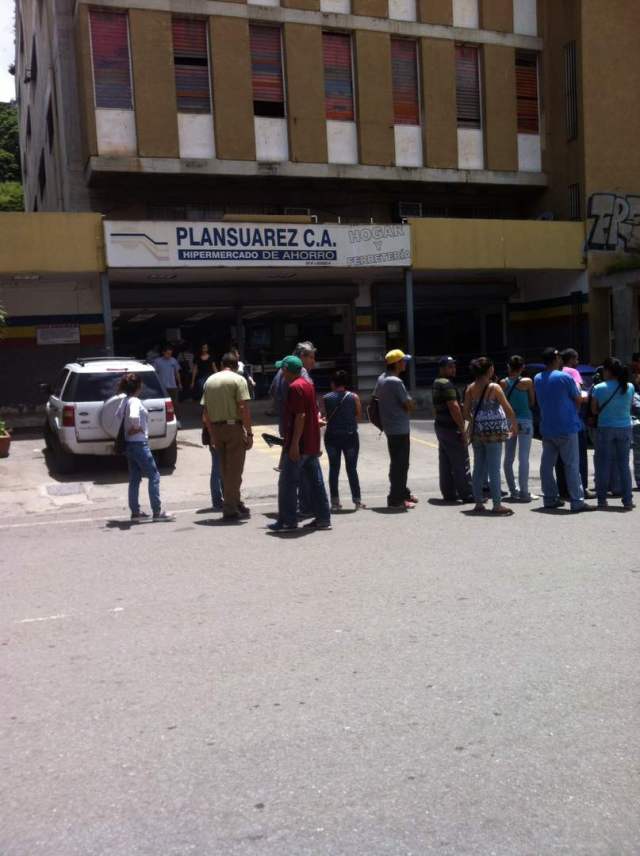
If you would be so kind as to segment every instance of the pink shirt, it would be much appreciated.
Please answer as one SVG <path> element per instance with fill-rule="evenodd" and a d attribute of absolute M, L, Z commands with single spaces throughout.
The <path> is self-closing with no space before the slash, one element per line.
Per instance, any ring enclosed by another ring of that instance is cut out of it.
<path fill-rule="evenodd" d="M 581 375 L 579 371 L 572 367 L 565 366 L 562 370 L 565 373 L 571 376 L 580 389 L 582 388 L 583 384 L 583 380 Z"/>

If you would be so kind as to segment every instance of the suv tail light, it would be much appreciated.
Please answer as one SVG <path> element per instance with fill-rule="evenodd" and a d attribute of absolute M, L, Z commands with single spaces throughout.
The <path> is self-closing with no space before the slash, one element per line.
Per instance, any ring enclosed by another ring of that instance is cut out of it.
<path fill-rule="evenodd" d="M 72 405 L 65 405 L 63 408 L 63 414 L 62 423 L 63 427 L 75 427 L 75 407 Z"/>
<path fill-rule="evenodd" d="M 165 409 L 166 421 L 169 422 L 174 421 L 175 417 L 175 412 L 173 402 L 169 399 L 165 399 Z"/>

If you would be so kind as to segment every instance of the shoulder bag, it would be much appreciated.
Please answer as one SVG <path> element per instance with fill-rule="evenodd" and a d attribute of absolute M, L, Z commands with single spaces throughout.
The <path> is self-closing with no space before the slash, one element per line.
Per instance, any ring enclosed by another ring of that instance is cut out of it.
<path fill-rule="evenodd" d="M 115 453 L 121 455 L 125 453 L 126 449 L 126 422 L 129 406 L 129 398 L 127 397 L 124 402 L 122 420 L 115 440 L 114 449 Z"/>
<path fill-rule="evenodd" d="M 473 415 L 469 421 L 466 431 L 465 436 L 467 444 L 471 444 L 474 430 L 475 422 L 477 415 L 487 391 L 489 384 L 484 389 L 478 402 L 474 410 Z"/>

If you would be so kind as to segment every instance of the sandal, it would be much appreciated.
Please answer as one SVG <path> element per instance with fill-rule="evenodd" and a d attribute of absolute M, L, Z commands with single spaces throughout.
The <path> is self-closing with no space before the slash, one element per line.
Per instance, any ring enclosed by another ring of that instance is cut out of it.
<path fill-rule="evenodd" d="M 486 512 L 486 510 L 484 504 L 480 503 L 476 503 L 472 511 L 472 513 L 477 514 L 482 514 Z"/>

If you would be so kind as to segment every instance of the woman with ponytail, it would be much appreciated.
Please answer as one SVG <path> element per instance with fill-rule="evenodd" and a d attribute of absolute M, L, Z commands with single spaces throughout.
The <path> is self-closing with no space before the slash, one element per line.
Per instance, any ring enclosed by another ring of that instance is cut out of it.
<path fill-rule="evenodd" d="M 593 390 L 592 399 L 592 413 L 598 418 L 597 425 L 595 467 L 595 474 L 598 508 L 607 509 L 607 494 L 610 481 L 612 468 L 616 468 L 621 489 L 624 510 L 633 510 L 630 454 L 632 435 L 631 409 L 635 387 L 629 382 L 628 369 L 617 359 L 609 357 L 603 362 L 603 372 L 604 382 L 597 384 Z"/>

